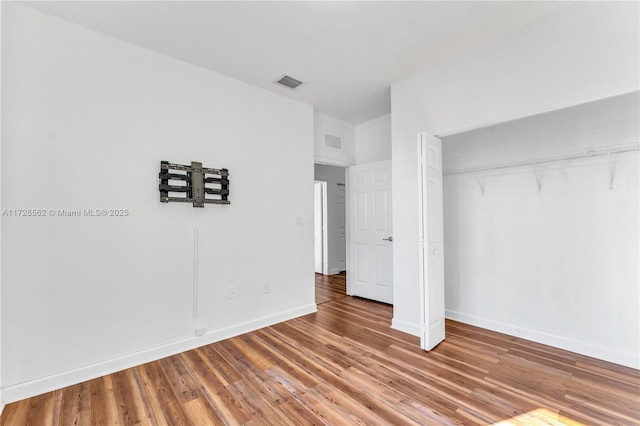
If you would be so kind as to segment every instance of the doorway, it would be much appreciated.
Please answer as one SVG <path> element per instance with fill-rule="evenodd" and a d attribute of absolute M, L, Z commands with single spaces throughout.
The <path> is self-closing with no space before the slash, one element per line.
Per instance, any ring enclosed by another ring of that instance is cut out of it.
<path fill-rule="evenodd" d="M 346 295 L 347 247 L 346 202 L 346 168 L 338 166 L 321 164 L 315 164 L 314 169 L 315 176 L 314 189 L 314 251 L 316 282 L 316 303 L 322 303 Z"/>

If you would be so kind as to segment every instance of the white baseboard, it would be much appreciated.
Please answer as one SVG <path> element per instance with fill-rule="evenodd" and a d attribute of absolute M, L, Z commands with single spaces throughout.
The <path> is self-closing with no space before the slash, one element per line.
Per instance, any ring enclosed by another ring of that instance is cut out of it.
<path fill-rule="evenodd" d="M 176 354 L 275 324 L 281 322 L 318 311 L 315 303 L 294 309 L 263 317 L 218 330 L 212 330 L 201 336 L 188 338 L 105 361 L 32 380 L 8 386 L 3 389 L 4 402 L 9 403 L 79 383 Z"/>
<path fill-rule="evenodd" d="M 333 268 L 328 271 L 328 275 L 333 275 L 340 274 L 340 268 Z"/>
<path fill-rule="evenodd" d="M 546 333 L 480 317 L 456 311 L 446 310 L 446 318 L 483 328 L 540 343 L 584 355 L 610 362 L 633 368 L 640 369 L 640 354 L 635 354 L 618 352 L 605 347 L 556 335 Z"/>
<path fill-rule="evenodd" d="M 394 318 L 392 319 L 391 328 L 393 329 L 407 333 L 416 336 L 420 337 L 420 325 L 410 322 Z"/>

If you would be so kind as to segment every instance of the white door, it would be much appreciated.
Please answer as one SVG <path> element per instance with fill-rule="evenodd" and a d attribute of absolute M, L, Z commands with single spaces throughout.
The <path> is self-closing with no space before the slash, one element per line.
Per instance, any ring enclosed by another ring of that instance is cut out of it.
<path fill-rule="evenodd" d="M 391 161 L 384 161 L 349 167 L 349 184 L 348 188 L 349 212 L 350 269 L 347 275 L 347 288 L 348 294 L 387 303 L 393 303 L 392 267 L 392 232 L 391 199 Z"/>
<path fill-rule="evenodd" d="M 325 268 L 326 250 L 325 226 L 326 210 L 326 206 L 325 202 L 326 198 L 326 182 L 314 182 L 314 238 L 315 272 L 317 273 L 326 274 Z"/>
<path fill-rule="evenodd" d="M 443 251 L 443 212 L 442 185 L 442 160 L 441 141 L 435 137 L 423 132 L 418 135 L 419 173 L 420 180 L 419 184 L 420 214 L 420 231 L 421 286 L 422 324 L 421 347 L 426 350 L 431 350 L 445 338 L 444 272 Z"/>

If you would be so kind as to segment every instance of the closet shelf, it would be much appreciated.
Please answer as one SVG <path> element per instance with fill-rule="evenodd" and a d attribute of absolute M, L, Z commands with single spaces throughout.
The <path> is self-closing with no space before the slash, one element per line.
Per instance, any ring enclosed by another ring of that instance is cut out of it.
<path fill-rule="evenodd" d="M 617 145 L 595 148 L 557 155 L 553 156 L 534 159 L 534 158 L 516 162 L 502 163 L 479 167 L 445 170 L 442 175 L 470 174 L 476 174 L 480 172 L 503 169 L 515 167 L 530 166 L 555 162 L 591 157 L 602 156 L 635 151 L 640 151 L 640 143 L 635 143 L 631 144 Z"/>

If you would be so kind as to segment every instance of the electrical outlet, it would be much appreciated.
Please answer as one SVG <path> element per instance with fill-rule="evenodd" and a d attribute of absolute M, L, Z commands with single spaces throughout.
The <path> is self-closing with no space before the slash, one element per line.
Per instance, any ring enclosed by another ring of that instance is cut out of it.
<path fill-rule="evenodd" d="M 271 289 L 271 283 L 267 282 L 263 284 L 263 294 L 267 294 L 270 293 Z"/>
<path fill-rule="evenodd" d="M 206 327 L 195 328 L 195 335 L 198 336 L 203 336 L 206 332 Z"/>
<path fill-rule="evenodd" d="M 233 299 L 238 297 L 238 291 L 237 287 L 229 287 L 228 290 L 228 297 L 229 299 Z"/>

